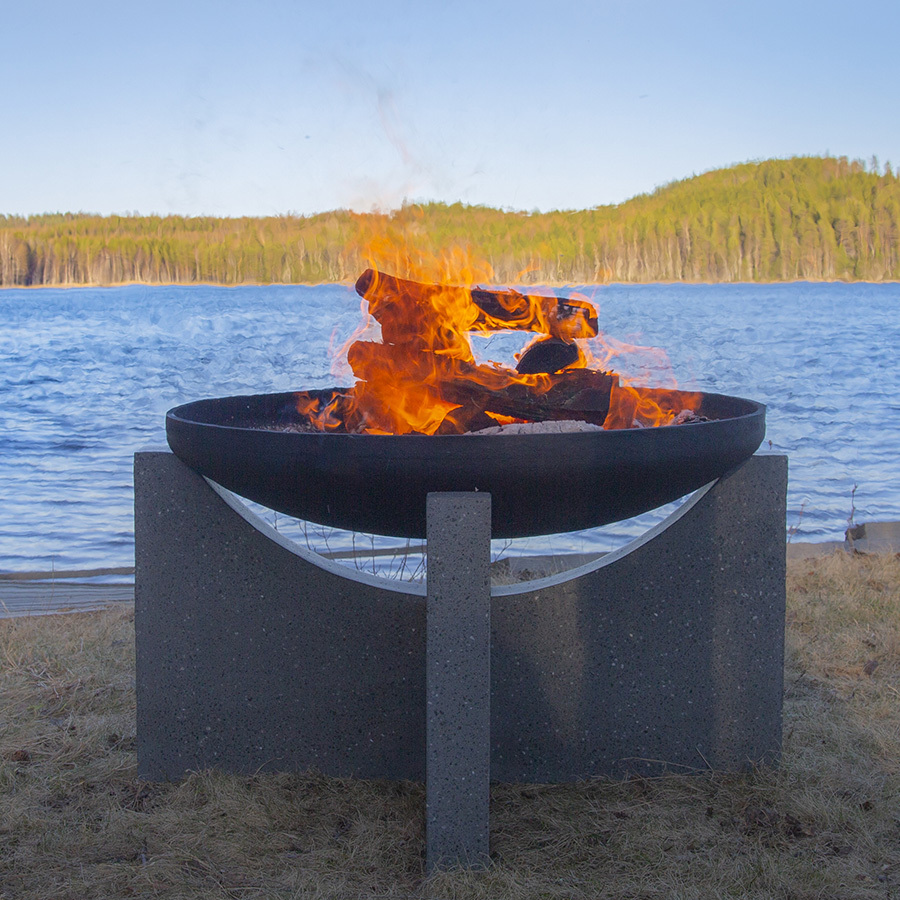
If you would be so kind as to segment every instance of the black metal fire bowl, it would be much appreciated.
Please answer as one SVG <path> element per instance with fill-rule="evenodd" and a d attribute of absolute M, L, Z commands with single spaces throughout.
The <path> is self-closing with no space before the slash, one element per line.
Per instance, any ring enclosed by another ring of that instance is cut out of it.
<path fill-rule="evenodd" d="M 711 421 L 653 428 L 533 435 L 378 435 L 312 433 L 272 430 L 304 421 L 296 410 L 295 393 L 281 393 L 200 400 L 171 409 L 166 418 L 167 438 L 173 453 L 196 471 L 237 494 L 286 515 L 348 530 L 412 538 L 425 538 L 427 492 L 484 491 L 492 496 L 492 535 L 499 539 L 573 531 L 623 520 L 658 507 L 695 490 L 723 474 L 754 453 L 765 435 L 765 406 L 746 399 L 703 393 L 699 413 Z M 333 391 L 303 392 L 330 396 Z"/>

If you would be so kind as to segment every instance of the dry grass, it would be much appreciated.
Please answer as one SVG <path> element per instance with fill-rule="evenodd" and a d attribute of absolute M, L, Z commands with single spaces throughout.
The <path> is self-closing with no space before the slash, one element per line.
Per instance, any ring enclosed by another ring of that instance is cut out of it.
<path fill-rule="evenodd" d="M 298 898 L 302 897 L 543 898 L 900 898 L 900 562 L 896 557 L 858 558 L 843 555 L 792 564 L 790 569 L 784 759 L 781 767 L 738 776 L 710 774 L 621 782 L 596 781 L 564 786 L 494 786 L 492 796 L 492 866 L 485 872 L 451 872 L 423 878 L 423 789 L 420 785 L 349 781 L 309 775 L 228 776 L 215 773 L 194 774 L 178 784 L 143 783 L 136 778 L 134 743 L 133 624 L 127 611 L 0 621 L 0 898 Z"/>

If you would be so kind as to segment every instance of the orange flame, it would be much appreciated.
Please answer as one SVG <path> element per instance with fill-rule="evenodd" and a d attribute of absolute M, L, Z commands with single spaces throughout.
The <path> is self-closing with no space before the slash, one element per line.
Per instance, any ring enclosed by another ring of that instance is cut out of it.
<path fill-rule="evenodd" d="M 612 387 L 609 412 L 603 426 L 607 430 L 638 427 L 657 427 L 671 424 L 678 415 L 684 412 L 696 413 L 700 407 L 701 394 L 697 393 L 687 393 L 673 390 L 648 388 L 625 384 Z"/>
<path fill-rule="evenodd" d="M 323 405 L 318 398 L 299 392 L 296 396 L 296 408 L 299 414 L 308 420 L 309 424 L 321 431 L 339 431 L 345 426 L 340 413 L 340 397 L 335 397 Z"/>
<path fill-rule="evenodd" d="M 619 384 L 612 389 L 608 416 L 604 422 L 604 428 L 609 430 L 639 427 L 658 427 L 671 424 L 683 412 L 696 413 L 700 407 L 702 396 L 700 392 L 687 392 L 677 389 L 667 354 L 660 348 L 636 345 L 615 339 L 601 333 L 585 346 L 586 365 L 596 367 L 607 367 L 619 358 L 628 358 L 638 355 L 652 358 L 654 370 L 666 372 L 672 384 L 670 388 L 659 387 L 653 388 L 638 384 L 636 380 L 618 372 Z"/>
<path fill-rule="evenodd" d="M 363 321 L 340 351 L 358 380 L 355 386 L 324 405 L 317 399 L 298 397 L 298 410 L 313 427 L 323 431 L 344 430 L 369 434 L 458 433 L 504 422 L 586 417 L 611 429 L 666 425 L 683 411 L 685 398 L 681 392 L 637 387 L 604 370 L 606 363 L 623 352 L 623 346 L 598 333 L 596 309 L 588 299 L 578 295 L 562 300 L 554 296 L 526 295 L 514 290 L 480 287 L 494 282 L 492 267 L 458 246 L 440 257 L 424 254 L 408 233 L 373 235 L 364 255 L 370 267 L 358 280 L 357 289 L 363 298 Z M 496 363 L 480 364 L 475 359 L 469 334 L 513 329 L 536 334 L 517 357 L 519 370 Z M 524 362 L 539 358 L 539 364 L 530 370 Z"/>

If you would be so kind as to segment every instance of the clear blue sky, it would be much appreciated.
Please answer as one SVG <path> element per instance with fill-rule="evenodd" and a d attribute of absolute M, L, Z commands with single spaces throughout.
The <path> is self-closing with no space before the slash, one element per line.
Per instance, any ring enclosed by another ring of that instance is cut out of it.
<path fill-rule="evenodd" d="M 669 181 L 746 160 L 826 153 L 900 164 L 900 1 L 891 0 L 852 4 L 821 0 L 597 2 L 342 0 L 155 0 L 0 2 L 0 214 L 63 211 L 254 215 L 397 207 L 404 199 L 462 201 L 523 210 L 588 207 L 619 202 Z"/>

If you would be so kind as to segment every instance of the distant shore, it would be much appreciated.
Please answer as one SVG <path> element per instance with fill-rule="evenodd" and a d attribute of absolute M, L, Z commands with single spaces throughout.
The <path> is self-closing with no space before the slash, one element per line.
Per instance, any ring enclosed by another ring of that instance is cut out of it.
<path fill-rule="evenodd" d="M 802 279 L 746 281 L 667 281 L 663 280 L 645 281 L 620 281 L 584 282 L 544 281 L 532 283 L 514 282 L 490 282 L 494 284 L 506 283 L 518 287 L 579 288 L 598 288 L 618 286 L 662 285 L 709 286 L 742 286 L 792 284 L 854 284 L 867 285 L 900 283 L 898 279 L 869 280 L 865 279 L 835 279 Z M 138 286 L 149 287 L 220 287 L 224 288 L 273 287 L 313 287 L 340 284 L 348 287 L 354 285 L 354 278 L 335 281 L 283 282 L 251 282 L 229 283 L 208 281 L 184 282 L 129 281 L 117 282 L 54 283 L 23 285 L 0 284 L 0 290 L 81 289 L 88 288 L 94 289 L 117 288 Z M 479 286 L 488 282 L 477 282 Z"/>
<path fill-rule="evenodd" d="M 450 259 L 482 281 L 488 272 L 496 284 L 585 285 L 612 283 L 776 283 L 800 281 L 879 282 L 900 279 L 896 234 L 900 233 L 900 178 L 890 170 L 880 171 L 842 157 L 797 157 L 737 165 L 675 182 L 617 205 L 565 210 L 523 212 L 457 203 L 415 202 L 389 212 L 333 211 L 306 216 L 229 217 L 164 215 L 134 216 L 64 213 L 22 216 L 0 215 L 0 285 L 85 286 L 131 283 L 248 285 L 345 282 L 372 262 L 388 271 L 405 259 L 420 261 Z"/>

